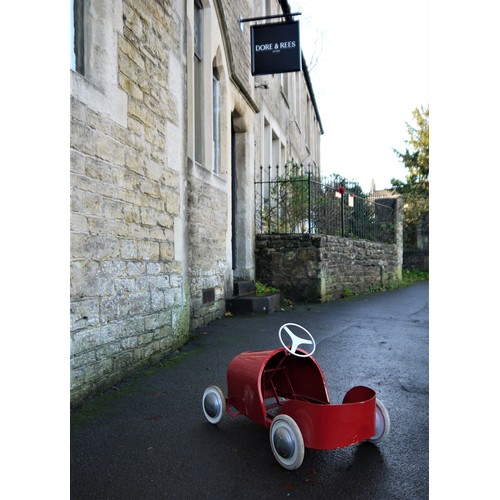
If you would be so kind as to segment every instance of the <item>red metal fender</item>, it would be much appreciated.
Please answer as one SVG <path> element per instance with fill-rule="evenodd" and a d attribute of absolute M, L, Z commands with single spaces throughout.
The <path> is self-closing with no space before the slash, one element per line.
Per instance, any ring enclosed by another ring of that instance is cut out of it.
<path fill-rule="evenodd" d="M 355 386 L 347 392 L 341 405 L 317 404 L 300 400 L 290 400 L 284 403 L 279 412 L 281 414 L 286 414 L 293 418 L 299 427 L 303 437 L 305 447 L 320 450 L 343 448 L 370 438 L 375 434 L 375 413 L 376 393 L 372 389 L 362 386 Z"/>
<path fill-rule="evenodd" d="M 235 414 L 231 407 L 255 422 L 269 428 L 273 420 L 267 415 L 264 400 L 274 396 L 273 386 L 283 398 L 294 398 L 298 394 L 318 401 L 320 405 L 330 402 L 323 374 L 319 365 L 313 357 L 303 358 L 291 355 L 283 347 L 273 350 L 244 352 L 233 358 L 227 369 L 227 378 L 228 396 L 226 400 L 228 413 L 234 416 Z M 269 378 L 272 377 L 272 384 Z"/>

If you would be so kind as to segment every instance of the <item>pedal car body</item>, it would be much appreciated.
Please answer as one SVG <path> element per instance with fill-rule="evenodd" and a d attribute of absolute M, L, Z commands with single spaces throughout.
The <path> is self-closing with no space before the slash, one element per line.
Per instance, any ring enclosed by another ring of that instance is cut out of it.
<path fill-rule="evenodd" d="M 283 344 L 283 347 L 271 350 L 244 352 L 236 356 L 227 367 L 227 384 L 228 394 L 225 398 L 218 386 L 209 386 L 205 391 L 202 405 L 205 416 L 213 424 L 218 423 L 226 413 L 234 417 L 241 414 L 270 430 L 271 447 L 278 462 L 287 469 L 296 469 L 301 465 L 305 448 L 324 450 L 341 448 L 367 440 L 378 444 L 388 435 L 390 423 L 388 413 L 384 406 L 377 398 L 374 390 L 364 386 L 355 386 L 346 393 L 341 404 L 331 404 L 322 370 L 311 354 L 295 345 L 291 348 Z M 291 332 L 290 327 L 303 327 L 290 323 L 281 327 L 292 336 L 298 338 Z"/>

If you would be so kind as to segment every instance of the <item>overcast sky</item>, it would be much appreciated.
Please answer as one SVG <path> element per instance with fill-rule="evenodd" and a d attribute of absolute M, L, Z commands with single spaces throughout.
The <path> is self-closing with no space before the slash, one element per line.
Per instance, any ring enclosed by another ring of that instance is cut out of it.
<path fill-rule="evenodd" d="M 392 149 L 403 151 L 408 137 L 406 123 L 412 121 L 412 111 L 417 107 L 428 105 L 428 56 L 428 0 L 288 0 L 293 12 L 299 12 L 301 47 L 308 65 L 324 131 L 321 141 L 321 163 L 323 174 L 336 173 L 360 183 L 363 190 L 368 191 L 373 178 L 377 189 L 389 188 L 391 177 L 405 178 L 407 172 Z"/>

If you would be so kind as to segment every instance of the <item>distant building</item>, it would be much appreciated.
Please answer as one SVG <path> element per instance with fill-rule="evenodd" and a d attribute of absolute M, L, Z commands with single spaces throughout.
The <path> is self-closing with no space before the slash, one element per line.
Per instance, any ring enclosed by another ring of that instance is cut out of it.
<path fill-rule="evenodd" d="M 251 75 L 250 23 L 240 24 L 239 19 L 290 13 L 287 1 L 171 0 L 74 0 L 72 9 L 74 52 L 71 73 L 71 403 L 76 404 L 99 391 L 108 388 L 140 366 L 153 363 L 186 341 L 190 330 L 224 315 L 226 300 L 232 297 L 234 280 L 255 279 L 254 178 L 260 166 L 280 165 L 292 159 L 319 171 L 322 127 L 307 67 L 302 59 L 302 71 L 255 77 Z"/>

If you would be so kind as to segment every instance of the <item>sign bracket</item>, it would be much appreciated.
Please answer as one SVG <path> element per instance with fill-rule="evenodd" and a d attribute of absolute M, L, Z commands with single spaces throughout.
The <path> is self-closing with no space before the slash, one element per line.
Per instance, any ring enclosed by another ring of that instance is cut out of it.
<path fill-rule="evenodd" d="M 302 13 L 298 12 L 296 13 L 290 13 L 267 16 L 263 16 L 251 18 L 247 18 L 243 19 L 242 20 L 241 15 L 239 21 L 241 31 L 244 31 L 243 23 L 249 22 L 253 22 L 263 20 L 282 18 L 285 18 L 302 15 L 300 14 Z"/>

